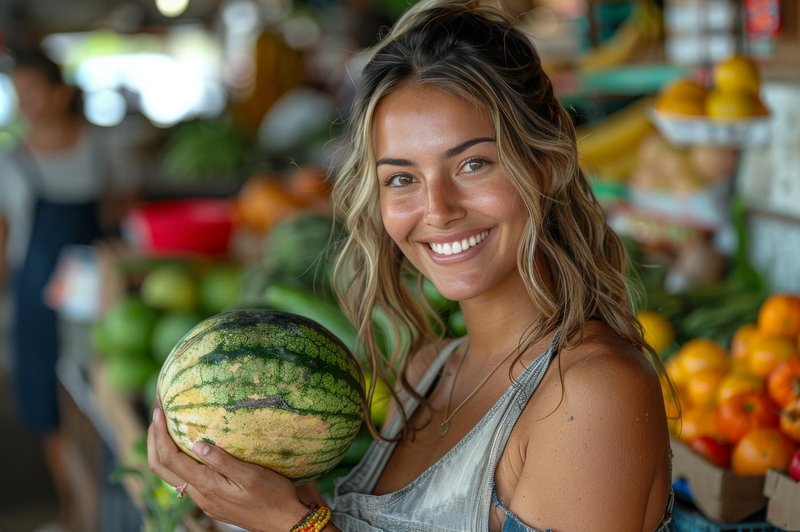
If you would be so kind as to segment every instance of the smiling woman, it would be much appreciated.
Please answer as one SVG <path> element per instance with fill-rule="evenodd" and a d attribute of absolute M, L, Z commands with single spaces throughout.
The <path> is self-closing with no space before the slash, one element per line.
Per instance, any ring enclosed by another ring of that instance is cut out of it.
<path fill-rule="evenodd" d="M 291 530 L 400 531 L 528 531 L 549 528 L 566 531 L 648 531 L 669 529 L 671 515 L 669 442 L 659 376 L 664 372 L 655 353 L 645 345 L 627 293 L 624 248 L 611 230 L 579 167 L 572 119 L 557 100 L 531 41 L 505 12 L 469 0 L 431 0 L 414 5 L 374 49 L 363 72 L 350 118 L 349 153 L 332 191 L 335 210 L 350 230 L 336 268 L 338 298 L 359 330 L 371 362 L 369 372 L 397 382 L 390 411 L 379 438 L 352 472 L 338 482 L 333 497 L 325 501 L 312 485 L 296 489 L 280 476 L 237 462 L 218 448 L 200 443 L 194 450 L 210 468 L 176 452 L 158 411 L 150 433 L 151 467 L 176 486 L 188 481 L 187 492 L 211 515 L 257 530 Z M 409 287 L 408 278 L 432 283 L 445 297 L 458 301 L 469 333 L 464 338 L 442 338 L 432 324 L 433 311 Z M 371 321 L 376 312 L 389 318 L 397 336 L 407 338 L 388 361 L 381 359 Z"/>
<path fill-rule="evenodd" d="M 476 297 L 503 298 L 494 288 L 502 284 L 502 290 L 525 293 L 525 288 L 516 266 L 516 252 L 527 221 L 523 200 L 500 163 L 491 120 L 485 112 L 476 112 L 475 106 L 457 96 L 431 86 L 407 85 L 389 94 L 377 105 L 374 121 L 374 142 L 381 213 L 385 230 L 411 264 L 449 299 L 459 301 L 470 300 Z"/>

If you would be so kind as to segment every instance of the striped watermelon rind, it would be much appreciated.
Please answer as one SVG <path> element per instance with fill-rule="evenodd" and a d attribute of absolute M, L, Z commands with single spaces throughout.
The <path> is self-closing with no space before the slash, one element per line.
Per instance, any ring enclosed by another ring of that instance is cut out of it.
<path fill-rule="evenodd" d="M 365 405 L 363 375 L 354 357 L 336 337 L 316 322 L 293 314 L 261 309 L 243 309 L 220 314 L 204 320 L 185 335 L 169 354 L 159 374 L 158 392 L 171 437 L 183 451 L 199 460 L 190 449 L 196 441 L 203 440 L 218 445 L 237 458 L 273 469 L 299 484 L 327 472 L 339 463 L 358 432 L 364 417 Z"/>

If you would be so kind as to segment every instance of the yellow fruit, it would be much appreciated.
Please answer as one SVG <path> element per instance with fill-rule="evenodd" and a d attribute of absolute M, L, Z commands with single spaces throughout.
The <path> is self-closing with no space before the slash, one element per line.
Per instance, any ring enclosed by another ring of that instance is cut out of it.
<path fill-rule="evenodd" d="M 674 81 L 665 86 L 660 92 L 661 97 L 690 99 L 703 99 L 706 95 L 706 90 L 703 85 L 691 79 L 683 78 L 676 81 Z"/>
<path fill-rule="evenodd" d="M 660 313 L 652 311 L 641 311 L 637 314 L 637 318 L 644 331 L 644 340 L 649 345 L 659 354 L 664 352 L 674 342 L 674 328 L 669 320 Z"/>
<path fill-rule="evenodd" d="M 731 358 L 734 366 L 746 367 L 747 363 L 747 356 L 750 344 L 755 337 L 761 334 L 756 324 L 750 323 L 739 326 L 734 333 L 731 345 Z"/>
<path fill-rule="evenodd" d="M 701 116 L 705 114 L 705 100 L 707 95 L 707 91 L 701 84 L 689 79 L 681 79 L 666 86 L 660 93 L 656 101 L 655 106 L 657 110 L 666 114 L 671 114 L 685 116 Z"/>
<path fill-rule="evenodd" d="M 725 376 L 717 388 L 716 397 L 717 405 L 734 396 L 747 391 L 759 391 L 763 389 L 764 385 L 764 380 L 741 369 L 734 369 Z"/>
<path fill-rule="evenodd" d="M 765 379 L 779 363 L 799 356 L 798 351 L 793 339 L 785 336 L 779 336 L 761 335 L 752 341 L 750 347 L 747 358 L 747 364 L 748 371 L 752 374 Z"/>
<path fill-rule="evenodd" d="M 757 99 L 754 95 L 743 92 L 726 92 L 719 90 L 715 90 L 710 93 L 706 99 L 705 106 L 705 112 L 711 120 L 719 122 L 729 122 L 753 117 L 758 115 Z"/>
<path fill-rule="evenodd" d="M 715 87 L 722 92 L 735 93 L 743 93 L 753 95 L 758 95 L 760 87 L 760 79 L 758 67 L 755 62 L 748 58 L 740 55 L 735 55 L 716 64 L 713 69 L 712 76 Z"/>
<path fill-rule="evenodd" d="M 713 340 L 706 338 L 695 338 L 685 343 L 678 352 L 679 363 L 688 380 L 693 375 L 704 370 L 712 369 L 716 370 L 727 371 L 729 367 L 729 360 L 727 352 L 720 344 Z"/>
<path fill-rule="evenodd" d="M 671 382 L 677 386 L 683 386 L 686 381 L 686 374 L 683 368 L 680 357 L 676 356 L 671 356 L 665 363 L 665 371 Z"/>
<path fill-rule="evenodd" d="M 371 418 L 376 427 L 380 428 L 385 423 L 390 403 L 392 398 L 390 389 L 383 379 L 377 378 L 374 393 L 372 398 L 371 411 Z M 366 393 L 369 394 L 369 388 L 372 377 L 368 374 L 364 376 L 367 388 Z"/>
<path fill-rule="evenodd" d="M 696 438 L 703 435 L 715 437 L 719 436 L 719 430 L 717 425 L 715 411 L 714 409 L 697 407 L 689 407 L 684 410 L 681 418 L 680 427 L 678 438 L 685 443 L 689 443 Z"/>
<path fill-rule="evenodd" d="M 708 408 L 713 407 L 716 403 L 716 399 L 717 391 L 727 372 L 721 370 L 711 369 L 707 369 L 699 372 L 691 376 L 687 381 L 685 387 L 685 396 L 691 405 L 701 407 Z"/>

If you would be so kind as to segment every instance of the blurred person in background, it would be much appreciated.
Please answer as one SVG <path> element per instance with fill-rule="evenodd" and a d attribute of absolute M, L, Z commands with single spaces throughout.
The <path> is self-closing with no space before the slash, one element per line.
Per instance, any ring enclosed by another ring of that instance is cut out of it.
<path fill-rule="evenodd" d="M 69 528 L 68 500 L 70 496 L 65 477 L 64 443 L 60 430 L 56 365 L 62 345 L 59 337 L 57 313 L 45 304 L 44 291 L 63 249 L 69 245 L 90 244 L 114 227 L 122 202 L 112 194 L 111 164 L 101 131 L 89 127 L 82 112 L 82 95 L 78 89 L 66 83 L 59 65 L 37 49 L 15 51 L 11 77 L 17 96 L 19 113 L 24 123 L 24 134 L 14 148 L 0 155 L 0 259 L 0 286 L 8 287 L 12 301 L 11 324 L 11 374 L 18 412 L 25 427 L 41 439 L 45 458 L 62 508 L 58 524 L 50 529 Z"/>

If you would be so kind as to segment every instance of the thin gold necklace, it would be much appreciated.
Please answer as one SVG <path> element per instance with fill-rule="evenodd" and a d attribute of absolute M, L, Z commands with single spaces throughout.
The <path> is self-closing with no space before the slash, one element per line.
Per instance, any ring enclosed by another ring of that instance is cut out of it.
<path fill-rule="evenodd" d="M 470 349 L 470 344 L 468 343 L 464 353 L 455 372 L 449 394 L 444 419 L 439 426 L 438 433 L 438 437 L 443 437 L 449 430 L 451 421 L 460 410 L 486 383 L 489 379 L 510 356 L 514 353 L 516 349 L 512 349 L 482 380 L 467 396 L 465 399 L 460 402 L 452 412 L 449 412 L 450 404 L 452 400 L 453 393 L 458 376 Z"/>

